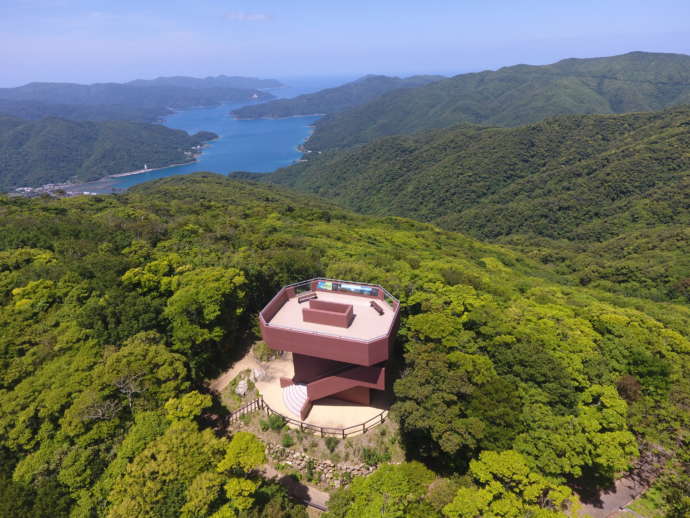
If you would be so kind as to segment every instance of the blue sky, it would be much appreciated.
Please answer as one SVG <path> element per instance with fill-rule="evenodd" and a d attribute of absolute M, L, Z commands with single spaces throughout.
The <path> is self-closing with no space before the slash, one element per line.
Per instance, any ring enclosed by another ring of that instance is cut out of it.
<path fill-rule="evenodd" d="M 690 53 L 690 1 L 584 0 L 517 0 L 395 1 L 381 0 L 337 2 L 332 0 L 313 1 L 155 0 L 0 0 L 0 86 L 12 86 L 31 81 L 72 81 L 77 82 L 120 81 L 164 75 L 214 75 L 219 73 L 271 77 L 323 75 L 356 76 L 368 73 L 398 74 L 429 73 L 453 74 L 521 63 L 544 64 L 564 58 L 612 55 L 635 50 Z"/>

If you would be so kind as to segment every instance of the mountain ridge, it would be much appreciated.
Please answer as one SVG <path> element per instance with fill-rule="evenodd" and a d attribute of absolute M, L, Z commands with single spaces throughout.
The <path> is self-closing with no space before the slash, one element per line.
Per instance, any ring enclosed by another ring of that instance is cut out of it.
<path fill-rule="evenodd" d="M 190 78 L 194 84 L 207 84 L 203 87 L 180 86 L 174 77 L 172 83 L 165 81 L 171 78 L 160 78 L 162 83 L 157 80 L 143 80 L 126 83 L 97 83 L 91 84 L 44 82 L 35 82 L 12 88 L 0 88 L 0 113 L 17 116 L 28 113 L 35 118 L 41 118 L 41 107 L 43 107 L 43 116 L 74 116 L 74 120 L 82 120 L 77 118 L 87 116 L 89 120 L 105 120 L 115 116 L 115 120 L 131 120 L 137 122 L 152 122 L 176 109 L 204 106 L 214 106 L 224 102 L 242 102 L 257 99 L 273 99 L 273 95 L 260 89 L 223 86 L 201 79 Z"/>
<path fill-rule="evenodd" d="M 635 232 L 641 232 L 640 239 L 653 244 L 662 229 L 680 229 L 690 224 L 690 155 L 682 150 L 690 148 L 690 107 L 682 106 L 661 111 L 618 115 L 571 115 L 550 118 L 540 122 L 512 128 L 491 128 L 467 125 L 378 139 L 355 148 L 307 154 L 305 161 L 267 175 L 235 175 L 263 182 L 272 182 L 331 199 L 351 209 L 370 214 L 403 216 L 430 222 L 483 239 L 519 244 L 523 250 L 528 250 L 530 240 L 539 240 L 552 250 L 539 256 L 548 263 L 548 257 L 567 257 L 568 267 L 583 282 L 598 276 L 587 273 L 587 269 L 601 269 L 595 254 L 584 261 L 577 261 L 577 249 L 585 256 L 587 248 L 602 250 L 598 244 Z M 690 298 L 682 284 L 690 268 L 690 249 L 680 241 L 672 254 L 663 258 L 667 275 L 651 263 L 627 261 L 645 282 L 645 287 L 637 288 L 653 297 Z M 600 280 L 607 283 L 615 276 L 608 272 Z M 627 292 L 633 291 L 634 283 L 620 288 Z"/>
<path fill-rule="evenodd" d="M 315 131 L 305 144 L 306 148 L 315 151 L 360 145 L 381 136 L 413 133 L 421 130 L 449 127 L 461 122 L 509 127 L 538 121 L 547 117 L 564 114 L 619 113 L 656 110 L 679 104 L 690 103 L 690 56 L 679 54 L 633 52 L 617 56 L 584 59 L 570 58 L 548 65 L 516 65 L 495 70 L 459 75 L 410 90 L 390 92 L 366 104 L 324 117 L 315 123 Z"/>
<path fill-rule="evenodd" d="M 419 75 L 403 78 L 369 74 L 349 83 L 288 99 L 279 99 L 256 105 L 248 106 L 233 110 L 232 114 L 237 118 L 242 119 L 271 118 L 282 118 L 295 116 L 333 113 L 365 103 L 389 91 L 404 88 L 412 88 L 442 79 L 444 76 L 424 75 Z"/>

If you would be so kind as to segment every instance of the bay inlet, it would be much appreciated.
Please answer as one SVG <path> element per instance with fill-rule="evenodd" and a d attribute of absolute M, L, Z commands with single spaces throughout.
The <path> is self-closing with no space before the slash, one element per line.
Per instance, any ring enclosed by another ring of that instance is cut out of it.
<path fill-rule="evenodd" d="M 310 116 L 281 119 L 238 120 L 229 115 L 232 110 L 243 105 L 235 104 L 223 104 L 215 107 L 184 110 L 170 115 L 161 123 L 171 128 L 181 129 L 193 134 L 199 131 L 210 131 L 217 134 L 218 138 L 208 143 L 197 158 L 195 162 L 121 176 L 104 178 L 96 181 L 70 186 L 69 191 L 75 191 L 105 194 L 121 191 L 138 184 L 160 178 L 203 171 L 225 174 L 235 171 L 244 171 L 264 173 L 289 165 L 301 157 L 301 153 L 298 148 L 309 136 L 312 130 L 311 126 L 318 116 Z"/>

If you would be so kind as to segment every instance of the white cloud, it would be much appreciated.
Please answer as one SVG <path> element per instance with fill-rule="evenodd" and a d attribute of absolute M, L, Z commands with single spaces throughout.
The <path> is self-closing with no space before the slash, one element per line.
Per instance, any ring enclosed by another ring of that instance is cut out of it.
<path fill-rule="evenodd" d="M 229 12 L 224 15 L 225 19 L 235 21 L 245 21 L 250 22 L 267 21 L 272 19 L 271 15 L 264 13 L 257 13 L 238 11 Z"/>

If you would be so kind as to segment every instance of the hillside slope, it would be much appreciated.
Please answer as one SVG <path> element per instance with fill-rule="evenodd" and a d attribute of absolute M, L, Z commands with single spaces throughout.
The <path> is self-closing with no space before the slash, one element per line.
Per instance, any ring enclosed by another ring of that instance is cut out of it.
<path fill-rule="evenodd" d="M 216 82 L 192 79 L 190 86 L 180 86 L 175 80 L 157 82 L 131 83 L 101 83 L 88 85 L 69 83 L 33 83 L 13 88 L 0 88 L 0 111 L 13 115 L 20 115 L 22 110 L 27 110 L 26 103 L 36 103 L 35 110 L 43 106 L 46 111 L 40 112 L 39 118 L 58 115 L 67 117 L 71 114 L 66 106 L 75 106 L 74 118 L 88 116 L 88 120 L 105 120 L 120 111 L 122 115 L 114 117 L 118 120 L 133 120 L 143 122 L 151 122 L 175 109 L 216 105 L 222 102 L 246 102 L 253 99 L 266 100 L 273 98 L 272 94 L 253 88 L 240 88 L 228 86 L 218 86 Z"/>
<path fill-rule="evenodd" d="M 101 122 L 81 122 L 52 118 L 33 121 L 0 116 L 0 190 L 8 190 L 22 186 L 37 186 L 48 183 L 57 183 L 71 180 L 86 181 L 101 178 L 107 175 L 141 169 L 146 165 L 153 168 L 190 161 L 198 146 L 216 135 L 205 132 L 192 136 L 181 130 L 175 130 L 159 125 L 121 121 Z"/>
<path fill-rule="evenodd" d="M 621 115 L 564 116 L 517 128 L 460 127 L 405 136 L 383 138 L 356 149 L 328 152 L 258 179 L 278 183 L 330 198 L 359 211 L 376 214 L 393 214 L 437 223 L 444 228 L 466 232 L 482 238 L 509 240 L 526 244 L 535 237 L 577 243 L 604 243 L 639 231 L 649 246 L 673 228 L 681 232 L 671 242 L 675 251 L 662 262 L 666 270 L 645 259 L 643 269 L 655 269 L 654 280 L 642 289 L 650 293 L 658 289 L 672 297 L 690 297 L 685 281 L 689 276 L 687 229 L 690 218 L 690 108 L 682 107 L 659 112 Z M 554 243 L 560 254 L 567 252 L 562 243 Z M 631 289 L 641 289 L 630 276 Z M 513 239 L 523 234 L 532 238 Z M 635 246 L 627 250 L 634 256 Z"/>
<path fill-rule="evenodd" d="M 630 464 L 637 452 L 636 437 L 676 450 L 689 428 L 687 406 L 690 369 L 690 312 L 687 307 L 656 303 L 563 284 L 563 279 L 518 253 L 415 221 L 358 215 L 309 197 L 270 186 L 233 181 L 217 175 L 197 174 L 145 183 L 121 195 L 50 199 L 0 199 L 0 508 L 9 516 L 37 516 L 36 506 L 49 508 L 54 518 L 78 515 L 106 518 L 129 518 L 134 507 L 143 516 L 187 516 L 180 510 L 216 508 L 233 500 L 222 489 L 228 478 L 245 475 L 216 468 L 226 452 L 227 440 L 214 434 L 208 420 L 222 411 L 219 404 L 197 419 L 211 399 L 192 392 L 231 361 L 253 337 L 256 312 L 285 284 L 319 275 L 381 283 L 400 299 L 402 320 L 395 357 L 406 364 L 395 386 L 396 402 L 393 411 L 407 455 L 456 476 L 466 472 L 468 463 L 486 451 L 517 450 L 531 480 L 542 474 L 559 483 L 587 476 L 603 485 Z M 242 501 L 257 517 L 298 516 L 267 481 L 261 481 L 259 492 Z M 422 516 L 441 518 L 432 508 Z"/>
<path fill-rule="evenodd" d="M 305 146 L 312 151 L 363 144 L 381 136 L 412 133 L 420 130 L 448 127 L 462 122 L 503 126 L 514 126 L 538 121 L 550 116 L 565 114 L 618 113 L 655 110 L 690 102 L 690 55 L 633 52 L 625 55 L 590 59 L 567 59 L 548 66 L 517 65 L 494 71 L 459 75 L 418 88 L 391 92 L 372 102 L 317 120 L 315 131 Z"/>
<path fill-rule="evenodd" d="M 364 104 L 392 90 L 417 87 L 443 79 L 443 77 L 430 75 L 420 76 L 413 76 L 406 78 L 390 77 L 379 75 L 368 75 L 350 83 L 289 99 L 280 99 L 256 105 L 242 107 L 232 112 L 235 117 L 242 119 L 269 118 L 277 118 L 301 115 L 326 114 L 339 112 L 345 109 Z"/>

